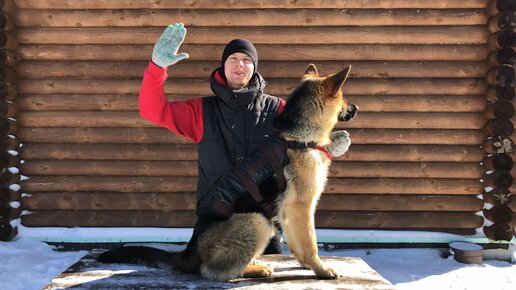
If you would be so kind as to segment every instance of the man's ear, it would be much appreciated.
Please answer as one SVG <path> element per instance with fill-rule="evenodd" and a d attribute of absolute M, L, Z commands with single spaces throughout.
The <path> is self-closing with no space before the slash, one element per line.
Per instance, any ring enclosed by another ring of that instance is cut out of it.
<path fill-rule="evenodd" d="M 325 82 L 326 86 L 330 91 L 333 94 L 337 93 L 340 89 L 341 87 L 347 79 L 349 75 L 351 69 L 351 65 L 350 65 L 345 68 L 339 72 L 326 78 L 324 82 Z"/>
<path fill-rule="evenodd" d="M 319 75 L 318 70 L 314 64 L 309 64 L 305 71 L 304 76 L 314 76 L 318 77 Z"/>

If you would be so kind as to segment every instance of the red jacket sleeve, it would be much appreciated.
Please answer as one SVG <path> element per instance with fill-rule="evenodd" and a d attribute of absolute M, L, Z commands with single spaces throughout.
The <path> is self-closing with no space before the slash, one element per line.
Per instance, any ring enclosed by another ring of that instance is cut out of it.
<path fill-rule="evenodd" d="M 192 99 L 184 101 L 175 101 L 171 102 L 167 100 L 164 90 L 164 83 L 167 78 L 167 70 L 159 67 L 150 62 L 145 71 L 139 95 L 139 106 L 140 116 L 156 124 L 167 128 L 175 133 L 190 139 L 197 144 L 202 140 L 203 132 L 203 116 L 202 99 Z"/>

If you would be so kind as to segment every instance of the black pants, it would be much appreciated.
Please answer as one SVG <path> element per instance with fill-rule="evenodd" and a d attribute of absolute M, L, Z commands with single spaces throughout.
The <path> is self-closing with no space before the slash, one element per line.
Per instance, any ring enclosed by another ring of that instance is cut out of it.
<path fill-rule="evenodd" d="M 264 251 L 263 255 L 276 254 L 281 254 L 282 252 L 281 238 L 281 234 L 279 233 L 278 233 L 270 240 L 269 244 Z"/>

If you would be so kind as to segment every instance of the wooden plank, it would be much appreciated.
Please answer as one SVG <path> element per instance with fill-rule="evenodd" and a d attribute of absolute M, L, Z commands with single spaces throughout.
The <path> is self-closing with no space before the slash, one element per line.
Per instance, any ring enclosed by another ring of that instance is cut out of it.
<path fill-rule="evenodd" d="M 489 70 L 489 65 L 485 62 L 425 62 L 407 61 L 403 62 L 369 61 L 318 61 L 314 59 L 314 63 L 322 75 L 330 74 L 340 70 L 347 65 L 352 65 L 351 78 L 397 78 L 401 77 L 418 78 L 428 77 L 449 78 L 483 78 Z M 99 79 L 108 79 L 141 78 L 149 61 L 130 61 L 126 62 L 114 61 L 51 61 L 52 70 L 47 69 L 50 63 L 46 61 L 23 61 L 16 67 L 16 71 L 20 78 L 33 79 L 66 78 Z M 309 63 L 302 61 L 259 61 L 259 72 L 266 78 L 292 78 L 299 79 Z M 220 66 L 220 61 L 193 61 L 189 60 L 176 64 L 168 70 L 169 77 L 173 79 L 188 78 L 209 78 L 214 69 Z"/>
<path fill-rule="evenodd" d="M 65 160 L 69 159 L 78 160 L 174 160 L 178 161 L 197 160 L 197 147 L 192 144 L 87 144 L 25 143 L 19 152 L 23 160 L 35 160 L 48 159 Z M 403 162 L 412 161 L 427 162 L 431 161 L 438 162 L 476 162 L 480 163 L 485 156 L 485 152 L 480 146 L 448 145 L 375 145 L 355 144 L 354 136 L 351 136 L 353 144 L 348 152 L 335 160 L 352 161 L 399 161 Z"/>
<path fill-rule="evenodd" d="M 273 266 L 274 272 L 270 277 L 257 279 L 243 278 L 233 280 L 229 282 L 217 282 L 204 279 L 198 275 L 186 274 L 171 270 L 132 265 L 110 264 L 98 263 L 96 257 L 101 251 L 95 249 L 50 282 L 43 289 L 119 289 L 169 289 L 173 280 L 173 288 L 180 289 L 228 289 L 232 288 L 245 289 L 263 289 L 264 284 L 269 289 L 291 289 L 295 288 L 326 289 L 395 289 L 392 285 L 366 264 L 361 258 L 353 257 L 336 257 L 326 256 L 320 257 L 326 265 L 335 269 L 342 273 L 344 277 L 334 280 L 320 280 L 315 277 L 312 270 L 301 269 L 295 258 L 282 255 L 268 255 L 257 258 L 258 263 Z"/>
<path fill-rule="evenodd" d="M 389 44 L 337 44 L 333 43 L 323 44 L 310 44 L 255 44 L 260 56 L 260 61 L 283 61 L 287 59 L 294 61 L 296 60 L 311 61 L 317 60 L 322 61 L 384 60 L 397 61 L 484 61 L 490 53 L 485 44 L 435 44 L 431 45 L 425 44 L 413 44 L 409 45 Z M 104 44 L 100 45 L 90 44 L 54 44 L 42 43 L 40 44 L 23 44 L 18 46 L 16 53 L 23 60 L 46 60 L 59 61 L 64 60 L 125 61 L 149 61 L 154 44 L 141 45 L 135 44 Z M 182 44 L 181 51 L 188 52 L 190 57 L 188 61 L 219 61 L 225 44 Z"/>
<path fill-rule="evenodd" d="M 373 229 L 409 229 L 422 228 L 435 230 L 444 228 L 453 229 L 473 229 L 481 227 L 484 223 L 484 219 L 473 212 L 350 212 L 328 211 L 318 211 L 316 214 L 316 226 L 323 228 L 345 228 L 358 229 L 362 228 Z"/>
<path fill-rule="evenodd" d="M 52 143 L 59 139 L 59 143 L 82 143 L 86 144 L 97 143 L 105 143 L 118 144 L 123 143 L 146 144 L 152 143 L 161 144 L 167 144 L 176 143 L 180 144 L 191 143 L 188 139 L 176 135 L 164 128 L 145 127 L 137 128 L 93 128 L 89 127 L 79 128 L 26 128 L 22 127 L 17 131 L 17 135 L 23 142 L 48 143 Z M 420 145 L 424 144 L 445 145 L 482 145 L 485 140 L 485 136 L 480 130 L 453 130 L 431 129 L 349 129 L 344 125 L 338 124 L 337 129 L 347 129 L 353 138 L 353 144 L 407 144 Z"/>
<path fill-rule="evenodd" d="M 364 128 L 405 129 L 439 129 L 443 128 L 452 129 L 480 129 L 485 126 L 486 120 L 484 116 L 480 113 L 392 113 L 362 113 L 353 121 L 345 124 L 345 128 Z M 135 127 L 152 127 L 156 125 L 140 117 L 139 112 L 111 111 L 106 112 L 100 111 L 22 111 L 17 114 L 17 119 L 20 126 L 27 127 Z"/>
<path fill-rule="evenodd" d="M 21 181 L 21 188 L 25 192 L 83 191 L 128 192 L 191 192 L 196 190 L 197 177 L 157 176 L 74 176 L 62 175 L 60 176 L 32 176 L 28 179 Z M 332 194 L 348 193 L 353 194 L 431 194 L 435 193 L 442 194 L 476 195 L 481 194 L 484 188 L 478 179 L 463 179 L 423 178 L 419 179 L 415 178 L 410 179 L 400 178 L 330 178 L 324 192 Z"/>
<path fill-rule="evenodd" d="M 482 26 L 451 26 L 444 29 L 440 27 L 418 27 L 414 26 L 402 27 L 391 26 L 383 27 L 358 27 L 354 26 L 342 27 L 276 27 L 272 35 L 269 27 L 190 27 L 184 43 L 191 44 L 226 44 L 229 40 L 240 37 L 245 37 L 257 44 L 302 44 L 306 43 L 321 44 L 352 44 L 356 43 L 367 44 L 473 44 L 486 43 L 490 35 L 486 28 Z M 153 44 L 163 31 L 163 27 L 147 28 L 134 27 L 128 28 L 122 27 L 108 28 L 103 27 L 99 28 L 17 28 L 16 37 L 20 44 Z"/>
<path fill-rule="evenodd" d="M 444 0 L 399 0 L 395 1 L 385 0 L 321 0 L 316 2 L 309 0 L 300 0 L 293 2 L 289 0 L 281 0 L 267 1 L 259 0 L 243 1 L 221 0 L 207 0 L 198 2 L 185 0 L 175 1 L 160 1 L 136 0 L 97 0 L 93 2 L 53 0 L 41 0 L 37 1 L 27 0 L 16 0 L 16 6 L 20 9 L 200 9 L 221 9 L 286 8 L 294 9 L 303 8 L 319 8 L 324 7 L 328 8 L 357 9 L 384 9 L 407 8 L 423 9 L 424 8 L 444 9 L 465 8 L 486 8 L 487 0 L 450 1 Z"/>
<path fill-rule="evenodd" d="M 186 193 L 131 193 L 109 192 L 31 192 L 31 194 L 24 197 L 21 201 L 24 209 L 31 210 L 158 210 L 163 211 L 196 210 L 196 198 L 194 192 Z M 481 211 L 484 205 L 484 201 L 472 195 L 444 195 L 436 194 L 414 195 L 354 194 L 323 194 L 317 206 L 318 210 L 351 211 L 398 211 L 402 209 L 406 211 Z"/>
<path fill-rule="evenodd" d="M 172 161 L 110 160 L 32 160 L 19 165 L 21 173 L 28 176 L 46 176 L 69 175 L 92 176 L 197 176 L 197 161 Z M 411 162 L 349 162 L 337 161 L 332 163 L 329 172 L 329 177 L 365 177 L 369 178 L 378 177 L 409 178 L 450 178 L 481 179 L 485 171 L 479 163 Z"/>
<path fill-rule="evenodd" d="M 27 10 L 21 9 L 14 15 L 17 27 L 138 27 L 167 26 L 172 22 L 184 23 L 187 28 L 193 26 L 215 27 L 234 26 L 282 26 L 343 26 L 347 25 L 356 26 L 381 26 L 404 25 L 423 26 L 446 25 L 483 25 L 487 23 L 488 16 L 483 9 L 465 9 L 443 10 L 411 9 L 389 10 L 357 9 L 345 10 L 341 8 L 335 9 L 286 9 L 250 9 L 234 11 L 226 7 L 222 10 L 216 9 L 204 9 L 187 11 L 181 10 L 89 10 L 39 10 L 33 9 Z M 237 12 L 239 17 L 234 17 Z"/>
<path fill-rule="evenodd" d="M 360 112 L 476 112 L 483 112 L 485 108 L 487 101 L 483 95 L 346 95 L 345 98 L 360 106 Z M 132 95 L 76 94 L 52 94 L 48 95 L 36 94 L 21 95 L 16 98 L 16 108 L 21 111 L 92 111 L 131 111 L 138 110 L 138 95 Z M 177 95 L 173 94 L 167 96 L 171 101 L 198 98 L 198 95 Z"/>
<path fill-rule="evenodd" d="M 357 78 L 348 80 L 344 88 L 344 93 L 351 95 L 412 95 L 417 94 L 430 95 L 479 95 L 485 92 L 488 87 L 487 83 L 484 79 L 474 78 L 399 78 L 387 79 Z M 19 94 L 138 94 L 141 86 L 141 79 L 99 80 L 101 79 L 89 80 L 59 79 L 31 80 L 20 79 L 17 83 Z M 208 79 L 175 79 L 174 82 L 165 82 L 165 93 L 170 94 L 197 95 L 201 96 L 212 95 Z M 264 91 L 269 94 L 283 96 L 290 94 L 299 83 L 299 79 L 267 79 L 268 86 Z"/>
<path fill-rule="evenodd" d="M 425 229 L 429 230 L 450 229 L 474 229 L 482 226 L 484 219 L 473 212 L 390 212 L 364 211 L 360 212 L 348 211 L 317 211 L 315 218 L 317 228 L 366 229 Z M 22 225 L 29 227 L 107 227 L 192 227 L 196 219 L 194 211 L 173 211 L 169 212 L 159 211 L 93 211 L 40 210 L 21 216 Z"/>
<path fill-rule="evenodd" d="M 197 147 L 192 144 L 81 144 L 67 144 L 45 143 L 40 144 L 36 143 L 25 143 L 23 147 L 18 151 L 24 160 L 56 159 L 61 160 L 65 159 L 84 160 L 173 160 L 180 161 L 197 160 Z"/>

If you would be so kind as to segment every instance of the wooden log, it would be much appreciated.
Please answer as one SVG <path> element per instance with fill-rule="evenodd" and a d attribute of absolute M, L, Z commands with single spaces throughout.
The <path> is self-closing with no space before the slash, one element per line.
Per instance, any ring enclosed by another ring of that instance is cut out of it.
<path fill-rule="evenodd" d="M 16 10 L 16 6 L 13 1 L 13 0 L 1 0 L 0 3 L 0 10 L 8 13 L 12 15 L 14 14 L 12 13 Z"/>
<path fill-rule="evenodd" d="M 488 45 L 488 48 L 492 51 L 498 50 L 505 47 L 511 47 L 515 46 L 516 40 L 516 34 L 514 31 L 510 30 L 503 30 L 498 32 L 491 35 L 487 41 Z"/>
<path fill-rule="evenodd" d="M 508 136 L 512 135 L 514 128 L 513 124 L 510 120 L 506 119 L 495 119 L 493 120 L 488 120 L 484 129 L 484 133 L 485 133 L 487 137 L 504 136 Z"/>
<path fill-rule="evenodd" d="M 15 51 L 18 45 L 18 42 L 14 35 L 9 32 L 2 30 L 0 30 L 0 48 L 6 49 L 8 50 Z"/>
<path fill-rule="evenodd" d="M 3 82 L 12 84 L 16 82 L 18 78 L 16 71 L 8 67 L 0 67 L 0 81 Z"/>
<path fill-rule="evenodd" d="M 493 154 L 485 157 L 483 161 L 482 160 L 482 164 L 487 171 L 510 171 L 513 167 L 513 161 L 510 155 L 497 153 L 498 154 Z"/>
<path fill-rule="evenodd" d="M 269 26 L 285 27 L 290 26 L 393 26 L 415 26 L 454 25 L 482 25 L 486 23 L 488 18 L 484 11 L 480 9 L 441 10 L 413 9 L 406 9 L 383 11 L 363 9 L 344 10 L 340 7 L 336 9 L 327 8 L 323 9 L 280 9 L 276 7 L 272 9 L 248 9 L 235 11 L 224 7 L 224 9 L 213 9 L 191 10 L 187 12 L 183 10 L 89 10 L 21 10 L 16 13 L 16 23 L 21 27 L 143 27 L 158 26 L 165 27 L 171 23 L 171 18 L 175 22 L 181 22 L 189 29 L 190 27 L 207 26 L 223 27 L 228 26 L 254 26 L 258 27 Z M 240 17 L 234 17 L 236 12 Z M 504 23 L 501 18 L 500 22 Z"/>
<path fill-rule="evenodd" d="M 425 9 L 452 9 L 475 8 L 482 9 L 486 7 L 486 0 L 470 0 L 466 2 L 456 3 L 455 1 L 437 0 L 433 1 L 423 0 L 374 1 L 366 0 L 324 0 L 315 2 L 307 0 L 303 0 L 292 2 L 288 0 L 270 1 L 266 1 L 254 0 L 250 1 L 214 0 L 209 0 L 198 2 L 193 2 L 184 0 L 180 1 L 168 1 L 150 2 L 146 0 L 98 0 L 94 2 L 47 0 L 34 1 L 28 0 L 16 0 L 16 6 L 20 9 L 252 9 L 279 8 L 288 9 L 311 8 L 367 9 L 398 9 L 402 8 Z M 499 2 L 509 2 L 507 0 Z M 502 4 L 498 4 L 495 8 Z"/>
<path fill-rule="evenodd" d="M 241 36 L 245 36 L 255 44 L 305 44 L 309 38 L 313 44 L 326 44 L 330 43 L 349 44 L 357 43 L 366 44 L 380 43 L 387 44 L 475 44 L 486 43 L 490 35 L 484 26 L 451 26 L 444 29 L 440 27 L 419 27 L 415 26 L 401 27 L 392 26 L 370 27 L 361 27 L 349 26 L 344 29 L 337 27 L 277 27 L 272 35 L 269 27 L 190 27 L 184 43 L 193 44 L 225 44 L 231 39 Z M 138 27 L 120 27 L 112 28 L 100 27 L 98 28 L 18 28 L 16 36 L 19 44 L 153 44 L 163 31 L 163 27 L 142 28 Z M 496 43 L 501 44 L 500 47 L 512 45 L 504 45 L 508 40 L 506 34 L 502 31 L 503 36 Z M 317 37 L 312 37 L 315 33 Z"/>
<path fill-rule="evenodd" d="M 97 175 L 124 176 L 197 176 L 197 161 L 134 161 L 98 160 L 94 161 L 84 160 L 31 160 L 20 165 L 21 172 L 25 175 L 32 176 L 38 175 L 45 176 L 70 175 L 93 176 Z M 480 179 L 484 173 L 480 165 L 468 163 L 439 163 L 433 162 L 429 163 L 409 162 L 333 162 L 329 173 L 330 177 L 371 177 L 420 178 L 451 178 Z"/>
<path fill-rule="evenodd" d="M 416 44 L 408 45 L 386 44 L 338 44 L 255 44 L 260 56 L 260 61 L 269 61 L 300 60 L 312 62 L 315 58 L 320 61 L 333 61 L 337 60 L 346 61 L 360 60 L 403 61 L 482 61 L 490 54 L 486 44 L 455 45 L 451 44 L 445 45 L 420 45 Z M 149 61 L 152 53 L 153 44 L 144 45 L 130 44 L 123 45 L 117 44 L 90 45 L 86 44 L 75 45 L 53 44 L 21 44 L 16 51 L 22 60 L 46 60 L 59 61 L 65 59 L 69 60 L 122 61 Z M 189 53 L 190 57 L 188 61 L 219 61 L 225 44 L 182 44 L 181 50 Z"/>
<path fill-rule="evenodd" d="M 482 226 L 483 218 L 471 212 L 357 212 L 335 211 L 317 211 L 315 218 L 317 228 L 349 228 L 356 229 L 360 228 L 375 229 L 450 229 L 478 228 Z M 22 225 L 29 227 L 107 227 L 192 227 L 196 219 L 194 211 L 175 211 L 171 212 L 155 211 L 75 211 L 57 210 L 45 211 L 41 210 L 21 217 Z"/>
<path fill-rule="evenodd" d="M 106 192 L 49 192 L 41 193 L 31 192 L 30 196 L 26 196 L 22 200 L 23 208 L 31 211 L 36 210 L 158 210 L 163 211 L 196 210 L 196 200 L 195 193 L 128 193 Z M 383 211 L 398 211 L 401 207 L 408 211 L 482 211 L 483 201 L 473 196 L 445 195 L 364 195 L 323 195 L 317 206 L 318 210 Z"/>
<path fill-rule="evenodd" d="M 513 142 L 511 138 L 499 136 L 494 137 L 487 138 L 482 147 L 488 154 L 498 153 L 496 154 L 511 154 L 512 152 Z"/>
<path fill-rule="evenodd" d="M 509 171 L 494 171 L 494 172 L 487 174 L 484 175 L 483 180 L 484 185 L 487 186 L 498 189 L 508 188 L 512 185 L 514 181 L 513 177 Z"/>
<path fill-rule="evenodd" d="M 176 135 L 164 128 L 86 128 L 22 128 L 17 133 L 17 137 L 25 142 L 46 143 L 54 143 L 57 139 L 61 143 L 83 143 L 87 144 L 96 143 L 106 143 L 117 144 L 122 143 L 145 144 L 153 143 L 160 144 L 181 143 L 183 144 L 192 142 L 187 139 Z M 442 145 L 480 145 L 485 141 L 485 136 L 480 130 L 444 130 L 422 129 L 349 129 L 348 131 L 353 137 L 353 144 L 410 144 L 421 145 L 425 144 Z M 338 125 L 338 129 L 346 129 L 346 127 Z"/>
<path fill-rule="evenodd" d="M 490 221 L 496 223 L 502 223 L 509 224 L 513 218 L 514 217 L 514 213 L 512 209 L 508 206 L 506 205 L 496 205 L 494 206 L 488 210 L 484 209 L 483 212 L 484 217 Z"/>
<path fill-rule="evenodd" d="M 79 160 L 164 160 L 187 161 L 197 161 L 197 147 L 192 144 L 78 144 L 27 143 L 18 151 L 24 160 L 32 160 L 51 159 L 64 160 L 68 159 Z"/>
<path fill-rule="evenodd" d="M 23 208 L 30 210 L 145 210 L 164 211 L 168 212 L 182 210 L 196 210 L 196 197 L 195 192 L 183 193 L 184 192 L 170 193 L 130 193 L 108 192 L 51 192 L 39 193 L 31 192 L 30 196 L 24 197 L 21 201 Z"/>
<path fill-rule="evenodd" d="M 6 31 L 11 32 L 15 29 L 15 23 L 13 19 L 7 12 L 3 11 L 0 14 L 0 29 L 2 29 Z"/>
<path fill-rule="evenodd" d="M 361 113 L 360 117 L 344 126 L 347 128 L 361 128 L 410 129 L 414 128 L 423 129 L 438 129 L 442 128 L 455 129 L 481 129 L 485 123 L 485 118 L 480 113 Z M 17 114 L 17 119 L 20 125 L 24 127 L 153 127 L 155 125 L 148 121 L 141 118 L 138 112 L 131 112 L 111 111 L 107 112 L 91 111 L 22 111 Z"/>
<path fill-rule="evenodd" d="M 492 102 L 486 105 L 484 113 L 484 116 L 489 119 L 510 119 L 514 114 L 514 106 L 511 102 L 507 101 L 495 101 L 497 102 Z"/>
<path fill-rule="evenodd" d="M 471 228 L 477 228 L 483 225 L 483 218 L 472 212 L 364 212 L 319 211 L 316 212 L 316 226 L 323 228 L 345 228 L 356 229 L 360 228 L 375 229 L 412 229 L 423 228 L 428 229 L 449 228 L 456 228 L 460 229 Z"/>
<path fill-rule="evenodd" d="M 346 98 L 360 107 L 360 112 L 480 112 L 484 111 L 487 102 L 484 96 L 480 95 L 366 95 L 349 95 L 345 94 Z M 16 106 L 19 110 L 36 111 L 115 111 L 131 111 L 138 110 L 138 96 L 136 95 L 61 94 L 41 95 L 39 94 L 19 95 L 16 100 Z M 192 95 L 173 95 L 166 95 L 171 101 L 197 98 L 200 96 Z"/>
<path fill-rule="evenodd" d="M 416 162 L 333 162 L 329 171 L 331 177 L 356 177 L 379 178 L 389 177 L 396 178 L 456 178 L 473 179 L 482 177 L 483 171 L 479 164 L 469 163 Z"/>
<path fill-rule="evenodd" d="M 22 191 L 27 192 L 83 191 L 130 192 L 191 192 L 196 190 L 196 177 L 132 176 L 31 176 L 31 178 L 21 182 Z M 331 194 L 349 193 L 354 194 L 456 194 L 462 195 L 466 194 L 479 195 L 483 190 L 481 183 L 476 179 L 431 179 L 377 178 L 330 178 L 329 182 L 324 191 Z"/>
<path fill-rule="evenodd" d="M 4 49 L 0 49 L 0 65 L 5 65 L 11 67 L 12 67 L 16 66 L 19 61 L 19 57 L 14 53 L 8 50 Z"/>
<path fill-rule="evenodd" d="M 486 236 L 491 239 L 497 241 L 505 240 L 506 241 L 511 241 L 515 234 L 514 233 L 514 229 L 511 225 L 500 223 L 496 223 L 498 224 L 494 224 L 491 226 L 487 226 L 483 227 L 483 231 Z"/>
<path fill-rule="evenodd" d="M 20 142 L 19 141 L 16 137 L 7 135 L 2 138 L 0 138 L 0 151 L 17 150 L 19 149 Z"/>
<path fill-rule="evenodd" d="M 0 100 L 13 101 L 16 99 L 17 95 L 17 90 L 12 84 L 4 83 L 0 83 Z"/>
<path fill-rule="evenodd" d="M 503 29 L 512 29 L 510 28 L 516 25 L 516 16 L 513 12 L 509 11 L 504 11 L 494 16 L 493 16 L 488 20 L 487 25 L 488 28 L 491 33 L 495 33 Z"/>
<path fill-rule="evenodd" d="M 180 161 L 197 160 L 197 147 L 191 144 L 81 144 L 25 143 L 19 152 L 24 160 L 54 159 L 59 160 L 71 159 L 76 160 L 173 160 Z M 427 162 L 431 161 L 438 162 L 481 162 L 485 155 L 485 151 L 478 146 L 444 145 L 369 145 L 353 144 L 350 150 L 344 155 L 334 160 L 339 161 L 399 161 L 403 162 L 412 161 Z"/>
<path fill-rule="evenodd" d="M 511 47 L 505 47 L 493 52 L 489 54 L 487 62 L 489 64 L 492 66 L 505 65 L 509 65 L 515 62 L 516 58 L 516 51 Z"/>
<path fill-rule="evenodd" d="M 494 15 L 498 14 L 502 12 L 509 11 L 514 12 L 516 9 L 516 4 L 511 0 L 490 0 L 486 9 L 486 12 L 490 15 Z"/>
<path fill-rule="evenodd" d="M 0 168 L 18 167 L 20 160 L 19 155 L 13 155 L 8 152 L 0 152 Z"/>
<path fill-rule="evenodd" d="M 353 67 L 350 77 L 355 78 L 361 77 L 376 78 L 417 77 L 459 78 L 484 77 L 488 71 L 488 64 L 484 62 L 416 62 L 356 61 L 314 61 L 321 74 L 325 75 L 333 73 L 348 65 Z M 22 78 L 35 79 L 62 78 L 106 79 L 131 78 L 142 78 L 144 71 L 149 61 L 130 61 L 126 62 L 114 61 L 52 61 L 52 70 L 48 69 L 49 61 L 24 61 L 17 66 L 16 71 Z M 301 61 L 260 61 L 259 71 L 266 78 L 300 78 L 307 66 L 307 62 Z M 168 72 L 169 77 L 173 80 L 181 78 L 209 78 L 214 69 L 220 66 L 220 61 L 192 61 L 188 60 L 174 65 Z"/>
<path fill-rule="evenodd" d="M 490 102 L 506 100 L 509 101 L 513 100 L 515 95 L 515 89 L 512 87 L 503 87 L 498 86 L 494 87 L 490 87 L 485 93 L 486 99 Z"/>
<path fill-rule="evenodd" d="M 480 182 L 475 179 L 413 179 L 391 178 L 331 178 L 325 188 L 325 192 L 334 194 L 338 193 L 361 194 L 365 193 L 370 194 L 459 194 L 471 194 L 476 196 L 482 192 L 483 188 Z"/>
<path fill-rule="evenodd" d="M 397 95 L 404 94 L 409 95 L 413 94 L 436 95 L 478 95 L 484 93 L 488 86 L 484 80 L 476 78 L 432 79 L 422 78 L 407 78 L 379 79 L 359 78 L 348 81 L 344 88 L 345 93 L 351 95 L 355 94 L 362 95 Z M 128 79 L 116 80 L 80 80 L 60 79 L 30 80 L 20 79 L 17 84 L 19 94 L 138 94 L 141 84 L 141 79 L 135 80 Z M 177 79 L 172 82 L 165 83 L 165 93 L 170 94 L 179 94 L 205 96 L 212 95 L 208 79 Z M 284 96 L 290 94 L 299 83 L 299 79 L 269 79 L 265 92 L 274 95 Z"/>
<path fill-rule="evenodd" d="M 0 117 L 0 134 L 1 136 L 8 135 L 15 135 L 18 129 L 18 122 L 15 120 L 11 118 L 6 119 L 5 117 Z"/>
<path fill-rule="evenodd" d="M 494 85 L 498 85 L 502 87 L 511 87 L 511 84 L 514 82 L 515 78 L 515 72 L 511 65 L 504 65 L 502 66 L 497 66 L 493 68 L 487 73 L 486 78 L 489 84 Z"/>
<path fill-rule="evenodd" d="M 10 221 L 5 221 L 1 219 L 0 220 L 0 241 L 9 241 L 13 239 L 18 233 L 17 227 L 13 227 L 9 222 Z"/>
<path fill-rule="evenodd" d="M 12 102 L 8 101 L 4 101 L 0 100 L 0 116 L 5 117 L 11 118 L 14 117 L 17 111 L 16 107 L 15 106 Z"/>
<path fill-rule="evenodd" d="M 1 168 L 0 171 L 0 184 L 2 184 L 0 187 L 3 187 L 3 185 L 10 185 L 15 184 L 20 182 L 20 174 L 18 173 L 12 173 L 9 169 L 5 168 Z"/>
<path fill-rule="evenodd" d="M 22 208 L 14 208 L 9 205 L 4 203 L 5 204 L 0 204 L 0 217 L 1 219 L 9 221 L 19 218 L 22 211 Z"/>
<path fill-rule="evenodd" d="M 126 160 L 122 161 L 112 160 L 98 160 L 94 161 L 84 160 L 61 160 L 57 161 L 51 160 L 31 160 L 20 165 L 20 169 L 22 173 L 30 176 L 41 175 L 65 175 L 98 176 L 126 176 L 130 175 L 137 176 L 189 176 L 187 177 L 197 176 L 197 161 L 132 161 Z"/>
<path fill-rule="evenodd" d="M 21 198 L 21 193 L 18 191 L 12 190 L 9 185 L 5 186 L 0 187 L 0 203 L 4 203 L 7 204 L 14 201 L 19 201 Z"/>
<path fill-rule="evenodd" d="M 508 189 L 496 189 L 489 192 L 485 192 L 482 194 L 484 202 L 493 205 L 511 205 L 513 199 L 512 196 L 511 191 Z"/>

